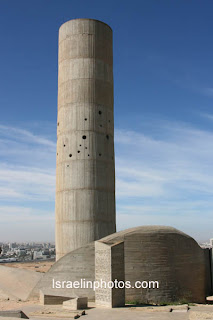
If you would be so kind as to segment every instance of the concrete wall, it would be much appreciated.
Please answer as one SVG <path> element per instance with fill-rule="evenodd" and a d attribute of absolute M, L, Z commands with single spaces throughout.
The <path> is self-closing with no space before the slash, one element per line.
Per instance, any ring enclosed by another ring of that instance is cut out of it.
<path fill-rule="evenodd" d="M 80 289 L 65 288 L 67 287 L 56 289 L 56 281 L 67 281 L 65 282 L 72 281 L 80 281 L 81 279 L 85 279 L 85 281 L 95 281 L 95 255 L 94 242 L 84 246 L 69 253 L 56 262 L 47 273 L 45 273 L 42 279 L 36 286 L 32 291 L 30 297 L 35 299 L 39 299 L 40 294 L 40 290 L 46 295 L 54 295 L 73 298 L 77 296 L 86 297 L 90 300 L 94 301 L 95 297 L 94 291 L 91 289 Z M 53 288 L 53 281 L 54 279 L 55 288 Z"/>
<path fill-rule="evenodd" d="M 38 272 L 33 271 L 19 268 L 8 267 L 4 266 L 0 266 L 0 300 L 3 299 L 7 300 L 8 299 L 13 300 L 20 299 L 24 301 L 27 300 L 32 290 L 43 276 L 43 274 Z"/>
<path fill-rule="evenodd" d="M 124 242 L 119 242 L 112 245 L 108 245 L 103 243 L 99 241 L 95 241 L 95 279 L 100 285 L 95 291 L 95 304 L 113 308 L 114 307 L 120 307 L 125 306 L 125 288 L 119 288 L 119 282 L 125 282 L 125 275 L 124 266 L 125 268 L 124 259 Z M 117 287 L 111 288 L 107 287 L 107 283 L 114 282 L 117 281 Z M 101 282 L 103 285 L 101 286 Z"/>
<path fill-rule="evenodd" d="M 57 132 L 57 156 L 56 179 L 56 250 L 57 260 L 67 253 L 90 242 L 101 238 L 116 231 L 115 222 L 115 180 L 114 157 L 114 126 L 113 103 L 113 64 L 112 41 L 112 31 L 109 26 L 99 21 L 87 19 L 75 19 L 67 22 L 60 27 L 59 36 L 58 81 L 58 109 Z"/>
<path fill-rule="evenodd" d="M 171 227 L 155 226 L 147 226 L 129 229 L 110 235 L 97 241 L 109 248 L 109 252 L 112 260 L 110 264 L 111 268 L 117 270 L 117 263 L 121 263 L 121 268 L 125 267 L 125 281 L 130 281 L 133 286 L 136 281 L 159 281 L 159 289 L 141 289 L 131 288 L 125 290 L 125 300 L 127 301 L 156 304 L 162 303 L 187 301 L 192 302 L 204 303 L 206 297 L 212 294 L 211 288 L 210 263 L 209 252 L 201 248 L 193 238 Z M 34 295 L 38 294 L 40 288 L 45 293 L 73 297 L 76 295 L 87 296 L 89 300 L 94 300 L 94 291 L 91 289 L 52 289 L 52 279 L 59 280 L 68 280 L 73 281 L 83 279 L 95 281 L 95 256 L 94 241 L 92 243 L 74 251 L 68 254 L 55 263 L 49 271 L 45 275 L 33 291 Z M 111 252 L 111 248 L 115 244 L 122 241 L 124 242 L 124 265 L 121 258 Z M 107 269 L 104 258 L 102 262 L 103 270 L 104 275 Z M 101 260 L 99 260 L 99 268 L 101 268 Z M 116 274 L 111 276 L 116 278 Z"/>
<path fill-rule="evenodd" d="M 196 241 L 189 236 L 171 227 L 153 226 L 146 226 L 126 230 L 104 238 L 99 241 L 105 243 L 115 243 L 118 241 L 124 241 L 125 259 L 125 280 L 129 281 L 133 284 L 137 281 L 159 281 L 159 289 L 135 289 L 137 288 L 126 289 L 126 301 L 136 301 L 144 303 L 159 303 L 175 301 L 187 301 L 204 303 L 206 296 L 210 295 L 210 280 L 209 259 L 204 250 L 198 245 Z"/>

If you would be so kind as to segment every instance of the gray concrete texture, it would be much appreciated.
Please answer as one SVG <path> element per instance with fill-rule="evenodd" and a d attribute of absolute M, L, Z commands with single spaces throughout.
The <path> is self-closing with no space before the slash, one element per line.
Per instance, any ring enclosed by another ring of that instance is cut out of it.
<path fill-rule="evenodd" d="M 124 242 L 119 242 L 115 244 L 110 245 L 103 243 L 99 241 L 95 241 L 95 280 L 99 282 L 104 281 L 107 283 L 111 281 L 125 281 L 124 258 Z M 95 301 L 96 305 L 106 306 L 111 308 L 116 307 L 121 307 L 125 306 L 125 288 L 116 288 L 100 287 L 95 290 Z"/>
<path fill-rule="evenodd" d="M 68 297 L 65 297 L 61 295 L 60 296 L 54 295 L 50 295 L 44 294 L 41 290 L 40 292 L 40 304 L 45 305 L 62 305 L 64 301 L 65 302 L 67 301 L 71 298 Z"/>
<path fill-rule="evenodd" d="M 29 319 L 29 317 L 21 310 L 7 310 L 3 311 L 0 311 L 0 317 L 4 317 L 19 318 Z"/>
<path fill-rule="evenodd" d="M 112 31 L 109 26 L 99 21 L 87 19 L 75 19 L 67 22 L 60 27 L 59 34 L 58 81 L 58 105 L 57 138 L 56 193 L 56 250 L 57 260 L 67 253 L 80 247 L 90 242 L 101 238 L 116 231 L 115 220 L 115 182 L 114 149 L 113 77 Z"/>
<path fill-rule="evenodd" d="M 201 303 L 205 303 L 205 299 L 211 291 L 210 282 L 210 276 L 209 259 L 205 251 L 197 243 L 193 238 L 174 228 L 161 226 L 145 226 L 128 229 L 108 236 L 99 241 L 108 244 L 112 244 L 120 241 L 124 241 L 125 261 L 125 280 L 131 281 L 132 285 L 137 281 L 159 281 L 159 289 L 138 289 L 134 288 L 126 289 L 126 301 L 136 301 L 142 303 L 163 303 L 185 301 Z"/>
<path fill-rule="evenodd" d="M 208 320 L 213 319 L 213 305 L 203 305 L 191 306 L 187 313 L 185 305 L 173 306 L 175 305 L 165 306 L 130 306 L 123 308 L 116 308 L 114 309 L 99 307 L 96 308 L 94 303 L 89 303 L 85 319 L 92 320 L 106 320 L 110 319 L 117 320 L 143 319 L 150 320 L 165 320 L 169 319 L 174 320 Z M 54 320 L 73 319 L 74 315 L 81 313 L 80 309 L 78 312 L 70 310 L 66 310 L 60 306 L 53 306 L 29 305 L 25 305 L 27 306 L 22 306 L 22 310 L 32 319 L 45 319 Z M 7 318 L 10 319 L 15 319 L 13 318 Z M 172 312 L 170 311 L 172 308 Z"/>
<path fill-rule="evenodd" d="M 75 298 L 68 300 L 64 302 L 63 303 L 63 308 L 69 310 L 76 310 L 87 309 L 88 305 L 88 298 L 86 297 L 79 297 Z"/>
<path fill-rule="evenodd" d="M 85 281 L 95 281 L 95 257 L 94 242 L 91 243 L 73 251 L 67 254 L 55 263 L 48 272 L 44 274 L 43 278 L 37 284 L 33 289 L 30 296 L 31 299 L 39 299 L 40 290 L 47 295 L 60 295 L 66 297 L 72 298 L 79 297 L 88 297 L 89 300 L 94 300 L 94 291 L 91 289 L 78 288 L 80 289 L 62 288 L 58 289 L 53 287 L 53 281 L 77 281 L 81 282 L 81 279 L 85 279 Z"/>
<path fill-rule="evenodd" d="M 98 241 L 108 245 L 112 245 L 120 241 L 124 241 L 124 257 L 125 279 L 129 281 L 133 284 L 137 281 L 159 281 L 160 289 L 139 289 L 133 288 L 125 290 L 125 298 L 126 302 L 154 303 L 163 303 L 184 301 L 204 303 L 206 296 L 211 295 L 210 279 L 209 258 L 205 251 L 189 236 L 171 227 L 157 226 L 145 226 L 125 230 L 111 235 Z M 73 281 L 83 279 L 95 281 L 95 253 L 94 242 L 68 254 L 54 264 L 50 270 L 46 273 L 33 292 L 35 294 L 39 289 L 46 290 L 45 292 L 49 294 L 56 294 L 57 290 L 52 290 L 52 279 L 63 281 Z M 95 297 L 93 289 L 59 289 L 60 294 L 67 296 L 87 296 L 89 301 L 93 301 Z"/>

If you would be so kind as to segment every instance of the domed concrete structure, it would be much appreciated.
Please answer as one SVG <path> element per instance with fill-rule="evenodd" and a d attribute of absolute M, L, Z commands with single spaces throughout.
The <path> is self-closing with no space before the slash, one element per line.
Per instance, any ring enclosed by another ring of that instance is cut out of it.
<path fill-rule="evenodd" d="M 125 280 L 129 280 L 133 284 L 137 281 L 159 281 L 159 289 L 134 289 L 136 288 L 126 289 L 125 293 L 126 301 L 137 301 L 143 303 L 165 303 L 175 301 L 186 301 L 204 303 L 206 297 L 210 292 L 210 270 L 209 257 L 193 238 L 174 228 L 162 226 L 144 226 L 125 230 L 106 237 L 99 241 L 108 244 L 112 244 L 120 241 L 124 241 L 125 270 Z"/>
<path fill-rule="evenodd" d="M 208 252 L 202 249 L 193 238 L 174 228 L 161 226 L 143 226 L 125 230 L 106 237 L 97 241 L 110 245 L 123 241 L 124 243 L 124 258 L 125 280 L 131 281 L 131 285 L 138 281 L 159 281 L 159 288 L 151 289 L 139 289 L 133 288 L 125 290 L 125 298 L 126 302 L 131 301 L 135 302 L 157 304 L 171 302 L 176 302 L 185 301 L 203 303 L 206 297 L 211 294 L 210 290 L 210 265 Z M 34 289 L 33 294 L 38 294 L 39 288 L 49 294 L 60 294 L 66 296 L 70 296 L 79 295 L 88 296 L 89 300 L 94 300 L 95 296 L 93 289 L 58 289 L 52 289 L 52 283 L 53 279 L 63 281 L 63 280 L 78 281 L 82 279 L 95 281 L 95 252 L 94 241 L 90 244 L 71 252 L 56 262 Z"/>
<path fill-rule="evenodd" d="M 40 280 L 32 291 L 30 297 L 34 299 L 39 298 L 40 290 L 45 294 L 52 295 L 61 295 L 67 297 L 75 297 L 76 295 L 83 296 L 87 296 L 89 300 L 94 300 L 94 291 L 89 288 L 88 290 L 84 289 L 71 289 L 62 288 L 58 289 L 53 287 L 53 280 L 55 284 L 57 280 L 58 281 L 80 281 L 82 279 L 93 281 L 95 280 L 95 251 L 94 246 L 95 242 L 91 242 L 91 243 L 84 246 L 69 253 L 64 256 L 54 264 L 48 272 L 44 274 L 43 278 Z"/>

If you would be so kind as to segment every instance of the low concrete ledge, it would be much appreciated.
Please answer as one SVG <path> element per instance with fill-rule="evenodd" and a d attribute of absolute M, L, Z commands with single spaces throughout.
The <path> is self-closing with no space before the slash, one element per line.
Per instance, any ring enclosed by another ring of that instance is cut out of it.
<path fill-rule="evenodd" d="M 5 311 L 0 311 L 0 317 L 5 317 L 16 318 L 20 318 L 29 319 L 27 315 L 21 310 L 7 310 Z"/>
<path fill-rule="evenodd" d="M 213 304 L 213 296 L 210 296 L 206 297 L 206 302 L 209 304 Z"/>
<path fill-rule="evenodd" d="M 44 294 L 41 290 L 40 293 L 40 304 L 45 305 L 62 305 L 63 303 L 64 302 L 71 299 L 71 297 L 60 296 L 56 295 L 52 295 Z"/>
<path fill-rule="evenodd" d="M 63 302 L 63 308 L 66 309 L 71 310 L 75 310 L 86 309 L 88 306 L 88 298 L 86 297 L 76 297 L 78 298 L 74 298 L 67 301 Z"/>

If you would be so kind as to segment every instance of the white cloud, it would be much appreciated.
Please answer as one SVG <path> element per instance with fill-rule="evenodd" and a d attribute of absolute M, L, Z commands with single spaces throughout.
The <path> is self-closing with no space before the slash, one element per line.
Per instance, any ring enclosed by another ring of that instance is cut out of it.
<path fill-rule="evenodd" d="M 204 88 L 202 91 L 204 95 L 211 96 L 213 96 L 213 88 L 207 87 L 209 88 Z"/>
<path fill-rule="evenodd" d="M 9 206 L 0 206 L 1 235 L 1 241 L 7 241 L 11 242 L 16 241 L 16 242 L 33 241 L 37 242 L 48 241 L 54 241 L 54 211 L 34 209 L 30 207 L 14 206 L 12 204 Z"/>
<path fill-rule="evenodd" d="M 10 202 L 12 196 L 14 200 L 15 199 L 23 200 L 50 201 L 54 201 L 55 181 L 55 170 L 50 169 L 49 170 L 40 168 L 12 166 L 4 164 L 0 164 L 0 199 L 7 199 L 7 197 Z"/>
<path fill-rule="evenodd" d="M 172 225 L 201 239 L 212 237 L 211 225 L 212 225 L 213 202 L 212 198 L 213 190 L 213 172 L 212 168 L 213 150 L 213 132 L 205 130 L 199 130 L 186 124 L 168 122 L 157 120 L 157 134 L 148 129 L 154 126 L 152 122 L 146 124 L 146 128 L 140 132 L 121 130 L 115 130 L 116 170 L 117 224 L 119 229 L 127 228 L 135 225 L 154 224 Z M 26 130 L 0 125 L 0 132 L 0 218 L 5 227 L 1 234 L 5 238 L 8 231 L 16 240 L 34 238 L 54 238 L 54 209 L 55 187 L 55 141 L 41 135 L 36 134 Z"/>
<path fill-rule="evenodd" d="M 28 130 L 0 125 L 0 199 L 1 203 L 0 210 L 1 232 L 1 240 L 16 241 L 20 241 L 29 240 L 33 241 L 54 240 L 54 209 L 55 187 L 55 141 L 39 135 L 33 134 Z"/>
<path fill-rule="evenodd" d="M 201 113 L 200 115 L 205 118 L 211 121 L 213 121 L 213 114 L 205 113 Z"/>
<path fill-rule="evenodd" d="M 195 235 L 199 239 L 212 237 L 212 232 L 209 225 L 212 225 L 213 202 L 212 198 L 213 192 L 213 172 L 212 168 L 213 150 L 213 132 L 193 128 L 186 124 L 168 123 L 159 121 L 158 126 L 159 135 L 157 137 L 146 133 L 137 133 L 133 131 L 116 130 L 116 155 L 117 198 L 118 228 L 126 228 L 131 226 L 147 224 L 159 224 L 170 225 L 178 227 L 185 231 Z M 197 225 L 199 225 L 199 233 Z"/>
<path fill-rule="evenodd" d="M 55 144 L 54 142 L 43 137 L 38 135 L 33 134 L 27 130 L 24 130 L 22 129 L 9 126 L 0 125 L 0 135 L 9 138 L 13 138 L 11 139 L 21 141 L 25 143 L 26 143 L 43 145 L 49 147 L 53 148 L 53 151 L 55 148 Z"/>

